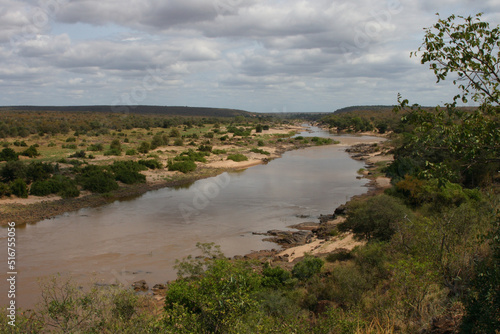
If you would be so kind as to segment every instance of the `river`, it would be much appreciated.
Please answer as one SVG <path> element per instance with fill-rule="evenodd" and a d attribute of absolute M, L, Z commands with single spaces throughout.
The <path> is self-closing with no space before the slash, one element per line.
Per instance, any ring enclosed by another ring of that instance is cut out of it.
<path fill-rule="evenodd" d="M 16 231 L 17 263 L 16 301 L 18 307 L 27 308 L 33 306 L 40 294 L 37 279 L 49 277 L 56 274 L 69 275 L 78 283 L 84 285 L 93 282 L 108 284 L 117 282 L 127 285 L 144 278 L 151 286 L 157 283 L 163 283 L 176 277 L 174 266 L 175 260 L 196 253 L 196 242 L 213 242 L 219 245 L 226 256 L 243 255 L 255 250 L 279 248 L 276 244 L 262 241 L 263 237 L 252 233 L 276 229 L 285 229 L 290 225 L 306 221 L 317 221 L 318 215 L 332 213 L 334 209 L 354 196 L 366 192 L 366 179 L 358 179 L 356 171 L 365 165 L 361 162 L 351 159 L 345 151 L 345 146 L 330 145 L 285 152 L 281 158 L 237 172 L 225 173 L 215 177 L 197 181 L 192 184 L 176 188 L 166 188 L 149 192 L 132 200 L 120 201 L 97 208 L 84 209 L 25 226 L 18 226 Z M 0 304 L 5 306 L 8 301 L 6 284 L 1 283 Z M 314 127 L 312 132 L 304 132 L 302 136 L 333 136 Z M 6 254 L 7 242 L 5 228 L 0 241 L 1 254 Z M 374 137 L 356 137 L 360 141 L 371 141 Z M 2 270 L 0 279 L 6 283 L 6 270 Z M 6 255 L 2 255 L 2 262 L 6 264 Z"/>

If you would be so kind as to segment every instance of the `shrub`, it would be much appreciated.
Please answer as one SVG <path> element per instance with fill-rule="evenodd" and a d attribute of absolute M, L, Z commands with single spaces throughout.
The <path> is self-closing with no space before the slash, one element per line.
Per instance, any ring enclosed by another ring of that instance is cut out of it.
<path fill-rule="evenodd" d="M 407 216 L 411 216 L 411 212 L 399 199 L 383 194 L 372 197 L 367 200 L 355 201 L 351 201 L 348 206 L 348 216 L 345 222 L 338 225 L 338 229 L 342 232 L 348 231 L 352 231 L 358 239 L 364 238 L 368 240 L 375 239 L 382 241 L 389 240 L 395 231 L 397 224 L 403 221 Z"/>
<path fill-rule="evenodd" d="M 266 287 L 275 288 L 281 287 L 290 281 L 291 277 L 292 276 L 290 272 L 278 266 L 272 268 L 266 261 L 262 274 L 263 275 L 262 280 L 262 286 Z"/>
<path fill-rule="evenodd" d="M 184 144 L 184 142 L 182 138 L 178 137 L 179 138 L 176 138 L 173 144 L 175 146 L 183 146 Z"/>
<path fill-rule="evenodd" d="M 120 156 L 121 154 L 121 150 L 114 149 L 110 149 L 104 152 L 105 157 L 106 156 Z"/>
<path fill-rule="evenodd" d="M 118 184 L 116 183 L 114 175 L 101 167 L 91 165 L 82 169 L 81 174 L 77 176 L 77 182 L 81 184 L 84 189 L 87 190 L 98 193 L 106 193 L 119 188 Z"/>
<path fill-rule="evenodd" d="M 256 127 L 256 133 L 262 133 L 263 129 L 263 126 L 260 124 L 259 123 Z"/>
<path fill-rule="evenodd" d="M 263 125 L 263 130 L 266 130 L 264 131 L 269 130 L 270 126 L 269 128 L 269 125 Z"/>
<path fill-rule="evenodd" d="M 84 150 L 80 150 L 69 156 L 69 158 L 85 158 L 86 156 L 86 154 Z"/>
<path fill-rule="evenodd" d="M 3 167 L 0 171 L 0 174 L 4 182 L 11 182 L 17 179 L 25 179 L 27 175 L 27 166 L 23 163 L 20 161 L 8 161 Z"/>
<path fill-rule="evenodd" d="M 190 160 L 183 161 L 179 161 L 175 162 L 171 160 L 169 160 L 168 165 L 168 170 L 171 171 L 179 171 L 183 173 L 187 173 L 195 170 L 196 169 L 196 165 L 194 161 Z"/>
<path fill-rule="evenodd" d="M 151 146 L 149 142 L 145 141 L 142 141 L 140 145 L 137 150 L 140 153 L 147 154 L 151 148 Z"/>
<path fill-rule="evenodd" d="M 180 278 L 169 285 L 168 292 L 165 299 L 165 310 L 169 316 L 163 318 L 167 327 L 166 332 L 178 332 L 179 327 L 183 328 L 186 333 L 228 333 L 236 325 L 240 323 L 242 318 L 247 314 L 257 310 L 257 302 L 254 297 L 254 293 L 260 288 L 260 276 L 254 272 L 248 263 L 241 261 L 230 261 L 225 258 L 202 257 L 200 265 L 206 267 L 199 275 L 184 279 Z M 188 266 L 193 265 L 192 261 L 188 260 Z"/>
<path fill-rule="evenodd" d="M 227 160 L 232 160 L 236 162 L 246 161 L 249 159 L 246 156 L 240 153 L 236 153 L 238 154 L 234 154 L 228 155 Z"/>
<path fill-rule="evenodd" d="M 10 186 L 8 184 L 0 182 L 0 197 L 6 196 L 10 196 L 12 194 Z"/>
<path fill-rule="evenodd" d="M 258 140 L 257 145 L 260 146 L 265 146 L 265 144 L 263 140 Z"/>
<path fill-rule="evenodd" d="M 32 162 L 27 166 L 26 171 L 26 179 L 29 181 L 33 181 L 44 180 L 50 178 L 50 176 L 54 171 L 54 167 L 49 163 L 36 162 Z"/>
<path fill-rule="evenodd" d="M 181 136 L 180 131 L 176 128 L 172 128 L 169 134 L 169 137 L 179 137 Z"/>
<path fill-rule="evenodd" d="M 201 162 L 206 163 L 207 161 L 205 157 L 210 155 L 210 153 L 208 152 L 197 152 L 192 149 L 190 149 L 187 151 L 182 152 L 179 156 L 175 157 L 174 160 L 179 161 L 188 161 L 188 160 Z"/>
<path fill-rule="evenodd" d="M 163 165 L 158 160 L 154 159 L 144 160 L 142 159 L 138 161 L 138 163 L 143 165 L 150 169 L 159 169 L 163 168 Z"/>
<path fill-rule="evenodd" d="M 212 146 L 210 145 L 200 145 L 198 149 L 198 151 L 203 152 L 212 152 Z"/>
<path fill-rule="evenodd" d="M 0 153 L 0 161 L 15 161 L 19 159 L 18 156 L 18 155 L 13 149 L 9 148 L 4 148 Z"/>
<path fill-rule="evenodd" d="M 222 154 L 226 154 L 227 152 L 226 150 L 222 149 L 223 150 L 219 149 L 214 149 L 213 148 L 212 153 L 217 155 Z"/>
<path fill-rule="evenodd" d="M 37 150 L 35 146 L 32 145 L 27 149 L 21 153 L 21 155 L 26 156 L 32 158 L 36 157 L 40 155 Z"/>
<path fill-rule="evenodd" d="M 97 144 L 92 144 L 89 146 L 87 148 L 88 151 L 103 151 L 104 149 L 104 147 L 102 143 L 95 143 Z"/>
<path fill-rule="evenodd" d="M 333 143 L 333 139 L 329 138 L 313 137 L 311 139 L 312 143 L 313 142 L 317 145 L 319 146 L 320 145 L 332 144 Z"/>
<path fill-rule="evenodd" d="M 303 260 L 294 265 L 292 271 L 292 275 L 296 278 L 300 280 L 305 280 L 311 277 L 316 274 L 320 273 L 322 268 L 324 264 L 324 260 L 308 255 L 303 258 Z"/>
<path fill-rule="evenodd" d="M 161 146 L 167 145 L 168 143 L 169 142 L 165 143 L 162 136 L 158 134 L 154 136 L 151 142 L 151 149 L 153 149 L 153 150 Z"/>
<path fill-rule="evenodd" d="M 250 152 L 257 153 L 266 155 L 270 155 L 270 152 L 262 150 L 263 149 L 254 148 L 250 150 L 252 151 Z"/>
<path fill-rule="evenodd" d="M 129 156 L 137 155 L 137 151 L 134 149 L 128 149 L 125 154 Z"/>
<path fill-rule="evenodd" d="M 115 161 L 110 167 L 114 174 L 116 180 L 128 184 L 141 183 L 146 181 L 146 177 L 142 174 L 138 172 L 147 168 L 143 165 L 133 161 Z"/>
<path fill-rule="evenodd" d="M 67 143 L 74 142 L 76 142 L 76 138 L 74 137 L 68 137 L 66 140 Z"/>
<path fill-rule="evenodd" d="M 11 183 L 10 186 L 11 192 L 18 197 L 23 198 L 27 198 L 28 196 L 28 191 L 26 183 L 23 179 L 17 179 Z"/>

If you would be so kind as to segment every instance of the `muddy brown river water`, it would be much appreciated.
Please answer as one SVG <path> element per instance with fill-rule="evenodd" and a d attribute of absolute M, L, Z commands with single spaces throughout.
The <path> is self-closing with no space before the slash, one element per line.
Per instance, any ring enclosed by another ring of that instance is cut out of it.
<path fill-rule="evenodd" d="M 16 231 L 17 263 L 16 301 L 18 307 L 26 308 L 33 307 L 40 293 L 37 280 L 49 277 L 56 274 L 69 275 L 78 283 L 84 285 L 93 282 L 108 284 L 117 282 L 127 285 L 144 278 L 150 286 L 176 278 L 175 260 L 196 253 L 196 242 L 216 242 L 227 256 L 243 255 L 254 250 L 280 248 L 275 244 L 263 241 L 261 236 L 251 234 L 272 229 L 285 229 L 290 225 L 306 221 L 317 221 L 318 215 L 332 213 L 334 209 L 354 196 L 366 192 L 366 179 L 357 179 L 357 170 L 363 167 L 364 163 L 351 159 L 345 151 L 345 146 L 330 145 L 287 152 L 279 159 L 238 172 L 226 173 L 177 188 L 166 188 L 149 192 L 135 199 L 115 202 L 98 208 L 84 209 L 26 226 L 18 226 Z M 3 227 L 1 231 L 0 246 L 2 263 L 0 301 L 1 306 L 8 303 L 6 278 L 7 229 Z M 307 136 L 317 135 L 331 136 L 314 127 L 312 132 L 301 134 Z M 356 137 L 360 141 L 371 141 L 374 137 Z"/>

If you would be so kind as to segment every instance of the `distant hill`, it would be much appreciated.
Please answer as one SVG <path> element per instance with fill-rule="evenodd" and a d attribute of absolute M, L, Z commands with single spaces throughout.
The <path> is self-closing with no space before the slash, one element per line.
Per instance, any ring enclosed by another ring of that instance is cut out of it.
<path fill-rule="evenodd" d="M 234 109 L 199 107 L 175 106 L 147 106 L 143 105 L 135 106 L 117 106 L 97 105 L 95 106 L 10 106 L 0 107 L 0 110 L 27 111 L 36 111 L 41 112 L 48 111 L 71 112 L 84 112 L 121 113 L 142 114 L 159 115 L 182 116 L 222 117 L 247 116 L 255 116 L 255 113 L 251 113 L 246 111 Z"/>
<path fill-rule="evenodd" d="M 337 114 L 356 111 L 392 111 L 394 107 L 392 104 L 392 106 L 388 105 L 373 105 L 369 106 L 353 106 L 341 108 L 334 111 L 335 114 Z"/>

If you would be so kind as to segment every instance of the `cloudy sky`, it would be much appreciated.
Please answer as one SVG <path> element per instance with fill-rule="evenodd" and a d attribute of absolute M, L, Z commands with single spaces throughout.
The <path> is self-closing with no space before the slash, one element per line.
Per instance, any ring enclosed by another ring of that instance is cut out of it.
<path fill-rule="evenodd" d="M 432 72 L 408 55 L 421 45 L 424 29 L 437 21 L 436 12 L 444 18 L 451 14 L 466 15 L 485 12 L 484 20 L 495 26 L 500 23 L 500 1 L 494 0 L 182 0 L 0 0 L 0 105 L 178 105 L 234 108 L 257 112 L 330 112 L 345 106 L 375 104 L 396 104 L 398 92 L 415 104 L 434 105 L 449 102 L 458 90 L 449 82 L 437 84 Z"/>

